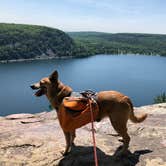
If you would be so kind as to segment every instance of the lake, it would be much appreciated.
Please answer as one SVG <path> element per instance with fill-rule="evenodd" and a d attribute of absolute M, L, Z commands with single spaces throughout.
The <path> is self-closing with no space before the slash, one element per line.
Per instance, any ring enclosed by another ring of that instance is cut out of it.
<path fill-rule="evenodd" d="M 0 116 L 16 113 L 35 113 L 45 111 L 49 111 L 49 104 L 45 97 L 37 98 L 33 95 L 34 92 L 29 88 L 30 84 L 38 81 L 43 77 L 48 76 L 52 71 L 57 70 L 59 71 L 60 80 L 64 83 L 72 87 L 76 91 L 81 91 L 87 89 L 91 89 L 95 91 L 108 90 L 116 90 L 121 92 L 129 96 L 132 100 L 135 106 L 139 106 L 143 105 L 152 104 L 155 96 L 165 91 L 166 93 L 166 58 L 158 56 L 129 55 L 98 55 L 85 58 L 73 59 L 62 59 L 30 61 L 24 62 L 19 62 L 4 64 L 0 64 Z"/>

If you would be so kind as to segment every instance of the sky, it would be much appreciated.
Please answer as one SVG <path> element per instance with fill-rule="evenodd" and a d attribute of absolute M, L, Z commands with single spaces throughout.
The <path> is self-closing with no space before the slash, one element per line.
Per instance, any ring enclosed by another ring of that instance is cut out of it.
<path fill-rule="evenodd" d="M 43 25 L 60 29 L 64 31 L 95 31 L 115 33 L 124 32 L 135 33 L 151 33 L 166 34 L 166 0 L 0 0 L 0 22 L 11 23 L 31 24 L 38 25 Z"/>

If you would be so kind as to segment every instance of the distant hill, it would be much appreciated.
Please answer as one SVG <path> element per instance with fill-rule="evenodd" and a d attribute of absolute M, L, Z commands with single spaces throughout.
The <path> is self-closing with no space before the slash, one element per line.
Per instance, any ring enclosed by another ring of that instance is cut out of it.
<path fill-rule="evenodd" d="M 68 32 L 69 36 L 73 38 L 75 42 L 86 50 L 88 54 L 122 54 L 131 53 L 136 54 L 157 55 L 166 56 L 166 35 L 153 34 L 149 34 L 129 33 L 120 33 L 114 34 L 110 33 L 94 32 Z"/>
<path fill-rule="evenodd" d="M 76 47 L 73 40 L 65 33 L 64 32 L 57 29 L 50 28 L 42 26 L 31 25 L 11 24 L 0 23 L 0 60 L 22 59 L 41 58 L 50 58 L 66 56 L 66 57 L 75 55 L 75 49 Z"/>
<path fill-rule="evenodd" d="M 66 33 L 60 30 L 43 26 L 30 25 L 16 24 L 12 24 L 0 23 L 0 61 L 16 60 L 21 59 L 43 59 L 59 57 L 80 57 L 98 54 L 122 54 L 131 53 L 136 54 L 157 55 L 166 56 L 166 35 L 148 34 L 141 34 L 119 33 L 115 34 L 98 32 L 70 32 Z"/>

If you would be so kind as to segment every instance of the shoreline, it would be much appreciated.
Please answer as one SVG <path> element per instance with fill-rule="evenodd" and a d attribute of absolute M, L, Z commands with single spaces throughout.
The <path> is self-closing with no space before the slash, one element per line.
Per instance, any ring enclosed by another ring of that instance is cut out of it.
<path fill-rule="evenodd" d="M 18 62 L 25 62 L 29 61 L 42 60 L 58 59 L 67 59 L 78 58 L 82 58 L 94 56 L 99 55 L 114 55 L 112 56 L 118 55 L 116 56 L 123 55 L 131 55 L 136 56 L 134 55 L 138 55 L 142 56 L 140 55 L 147 56 L 154 56 L 165 57 L 160 55 L 155 55 L 151 54 L 153 55 L 143 54 L 139 54 L 130 53 L 126 54 L 97 54 L 93 55 L 79 56 L 63 56 L 59 57 L 61 56 L 53 57 L 40 57 L 25 59 L 18 59 L 4 60 L 0 60 L 0 64 L 4 64 Z"/>
<path fill-rule="evenodd" d="M 4 60 L 0 60 L 0 64 L 12 63 L 17 62 L 24 62 L 29 61 L 42 60 L 57 59 L 69 59 L 74 58 L 74 56 L 70 56 L 66 57 L 67 56 L 64 56 L 60 57 L 42 57 L 36 58 L 22 59 L 18 59 Z"/>

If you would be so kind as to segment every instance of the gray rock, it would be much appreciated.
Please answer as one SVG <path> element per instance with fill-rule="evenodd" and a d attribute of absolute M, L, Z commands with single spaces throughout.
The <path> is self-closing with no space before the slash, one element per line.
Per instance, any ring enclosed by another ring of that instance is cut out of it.
<path fill-rule="evenodd" d="M 44 112 L 32 115 L 33 114 L 22 114 L 8 115 L 10 116 L 0 118 L 0 166 L 21 166 L 25 165 L 30 166 L 41 166 L 46 165 L 51 166 L 55 165 L 66 166 L 89 166 L 94 165 L 93 148 L 91 132 L 91 125 L 89 124 L 77 130 L 77 137 L 75 142 L 77 146 L 72 148 L 71 153 L 65 157 L 62 156 L 61 151 L 64 150 L 65 144 L 63 133 L 59 125 L 55 110 L 50 112 Z M 166 157 L 166 103 L 160 104 L 135 108 L 135 112 L 139 114 L 140 113 L 145 112 L 149 114 L 148 118 L 143 123 L 135 124 L 129 121 L 128 126 L 129 133 L 131 137 L 131 142 L 128 154 L 129 155 L 118 158 L 114 155 L 120 148 L 121 143 L 118 141 L 118 137 L 111 136 L 116 133 L 112 127 L 108 119 L 104 119 L 99 123 L 95 123 L 96 133 L 97 151 L 99 166 L 135 166 L 133 165 L 142 166 L 166 166 L 165 155 Z"/>
<path fill-rule="evenodd" d="M 14 114 L 6 116 L 5 118 L 9 120 L 20 119 L 32 118 L 35 117 L 33 114 L 23 113 L 19 114 Z"/>

